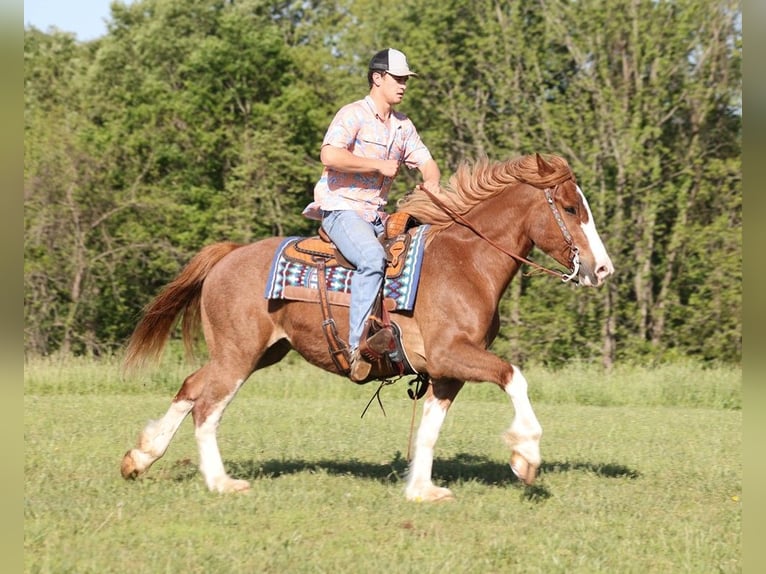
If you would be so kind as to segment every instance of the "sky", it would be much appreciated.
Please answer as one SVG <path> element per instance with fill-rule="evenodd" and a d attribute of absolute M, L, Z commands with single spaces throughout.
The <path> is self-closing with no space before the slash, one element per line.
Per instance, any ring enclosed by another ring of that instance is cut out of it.
<path fill-rule="evenodd" d="M 88 41 L 97 38 L 106 34 L 106 25 L 105 21 L 110 19 L 110 5 L 113 0 L 24 0 L 24 26 L 30 25 L 44 32 L 54 26 L 60 30 L 75 33 L 79 41 Z M 125 3 L 130 3 L 132 0 L 121 0 Z"/>

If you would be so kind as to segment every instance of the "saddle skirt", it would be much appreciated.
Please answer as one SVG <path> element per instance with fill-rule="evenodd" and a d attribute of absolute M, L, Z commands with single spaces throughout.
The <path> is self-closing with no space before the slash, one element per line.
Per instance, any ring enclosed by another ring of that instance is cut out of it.
<path fill-rule="evenodd" d="M 308 237 L 288 237 L 280 244 L 272 260 L 264 296 L 268 299 L 279 299 L 319 302 L 318 286 L 317 259 L 325 260 L 325 276 L 329 304 L 350 306 L 351 281 L 355 270 L 332 245 L 318 236 Z M 384 284 L 384 299 L 389 310 L 412 310 L 416 297 L 428 225 L 420 225 L 387 241 L 387 254 L 388 262 Z"/>

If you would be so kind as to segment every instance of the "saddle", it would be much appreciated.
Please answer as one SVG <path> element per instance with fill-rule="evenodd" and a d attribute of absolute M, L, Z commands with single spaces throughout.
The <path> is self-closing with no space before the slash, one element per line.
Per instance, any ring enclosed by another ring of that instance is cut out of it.
<path fill-rule="evenodd" d="M 350 372 L 350 354 L 347 343 L 340 337 L 328 302 L 325 272 L 328 267 L 339 266 L 354 270 L 354 266 L 346 260 L 330 239 L 321 226 L 317 236 L 305 238 L 287 246 L 284 252 L 284 257 L 317 267 L 319 278 L 318 282 L 319 300 L 323 317 L 322 328 L 328 343 L 328 350 L 338 371 L 347 376 Z M 416 373 L 407 360 L 401 340 L 401 333 L 397 324 L 391 322 L 381 287 L 373 309 L 373 314 L 367 319 L 362 345 L 372 335 L 381 329 L 391 329 L 395 337 L 388 352 L 369 356 L 372 367 L 369 377 L 360 384 L 374 379 Z M 398 212 L 389 216 L 386 221 L 385 232 L 380 239 L 386 253 L 386 278 L 398 278 L 404 269 L 406 256 L 411 243 L 411 235 L 407 232 L 420 223 L 405 212 Z"/>
<path fill-rule="evenodd" d="M 387 263 L 386 272 L 386 278 L 395 278 L 400 276 L 404 268 L 405 258 L 410 245 L 411 237 L 406 231 L 418 225 L 417 221 L 405 212 L 398 212 L 389 216 L 386 221 L 385 232 L 381 238 L 381 242 L 385 250 Z M 345 258 L 332 242 L 324 230 L 320 226 L 317 236 L 308 237 L 300 240 L 288 246 L 284 252 L 284 257 L 311 265 L 315 265 L 318 259 L 324 260 L 324 267 L 340 266 L 349 269 L 356 269 Z"/>

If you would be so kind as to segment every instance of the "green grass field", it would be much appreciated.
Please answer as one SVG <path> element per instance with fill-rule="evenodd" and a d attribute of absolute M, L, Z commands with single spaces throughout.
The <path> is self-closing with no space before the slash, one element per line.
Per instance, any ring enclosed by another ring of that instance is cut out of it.
<path fill-rule="evenodd" d="M 434 482 L 454 489 L 457 499 L 441 504 L 408 503 L 403 495 L 412 402 L 406 397 L 404 380 L 382 391 L 386 417 L 375 404 L 359 418 L 375 387 L 357 386 L 292 359 L 256 375 L 242 390 L 223 418 L 218 438 L 229 473 L 253 482 L 250 493 L 237 495 L 209 494 L 198 471 L 191 419 L 185 422 L 165 456 L 141 479 L 127 483 L 119 475 L 119 462 L 149 418 L 161 416 L 188 369 L 172 361 L 140 378 L 122 379 L 116 363 L 31 361 L 25 369 L 25 572 L 418 572 L 525 572 L 696 573 L 741 571 L 742 460 L 741 370 L 731 367 L 705 368 L 683 365 L 647 369 L 627 368 L 607 374 L 587 365 L 565 371 L 525 370 L 531 397 L 543 429 L 541 475 L 536 486 L 526 488 L 512 477 L 501 435 L 512 419 L 512 406 L 500 391 L 489 385 L 469 385 L 460 395 L 444 425 L 434 461 Z"/>

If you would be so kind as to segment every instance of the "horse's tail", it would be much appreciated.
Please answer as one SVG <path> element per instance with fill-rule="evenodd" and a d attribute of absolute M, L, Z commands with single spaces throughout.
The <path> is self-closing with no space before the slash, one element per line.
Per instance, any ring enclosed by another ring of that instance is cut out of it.
<path fill-rule="evenodd" d="M 141 319 L 128 342 L 124 364 L 127 369 L 143 364 L 147 359 L 158 360 L 179 315 L 183 312 L 182 336 L 187 353 L 191 352 L 194 339 L 200 327 L 200 305 L 202 286 L 211 269 L 224 257 L 243 245 L 233 242 L 219 242 L 205 247 L 184 267 L 175 279 L 165 286 L 155 299 L 146 306 Z"/>

